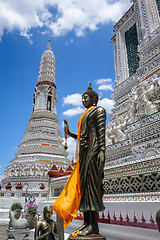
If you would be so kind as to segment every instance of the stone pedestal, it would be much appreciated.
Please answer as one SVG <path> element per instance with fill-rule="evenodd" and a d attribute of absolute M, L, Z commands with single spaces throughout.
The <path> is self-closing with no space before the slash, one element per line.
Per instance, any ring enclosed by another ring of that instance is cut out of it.
<path fill-rule="evenodd" d="M 69 236 L 67 240 L 107 240 L 105 237 L 99 234 L 91 234 L 89 235 L 88 235 L 84 237 L 80 236 L 74 237 L 71 235 Z"/>
<path fill-rule="evenodd" d="M 30 229 L 28 228 L 24 229 L 11 229 L 13 230 L 7 229 L 6 231 L 7 235 L 7 239 L 14 240 L 28 240 L 30 239 L 29 234 L 30 236 Z"/>

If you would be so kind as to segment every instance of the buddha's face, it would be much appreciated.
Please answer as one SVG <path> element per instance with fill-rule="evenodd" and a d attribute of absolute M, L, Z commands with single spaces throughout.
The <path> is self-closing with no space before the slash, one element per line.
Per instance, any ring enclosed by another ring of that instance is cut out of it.
<path fill-rule="evenodd" d="M 84 107 L 88 108 L 93 105 L 93 102 L 91 97 L 86 93 L 82 96 L 82 102 Z"/>

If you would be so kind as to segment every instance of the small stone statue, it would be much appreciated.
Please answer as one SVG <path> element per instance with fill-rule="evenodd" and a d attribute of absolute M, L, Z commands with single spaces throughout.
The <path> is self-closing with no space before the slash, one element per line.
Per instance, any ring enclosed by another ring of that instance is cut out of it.
<path fill-rule="evenodd" d="M 106 146 L 108 146 L 114 144 L 114 141 L 115 131 L 114 131 L 112 126 L 106 126 Z"/>
<path fill-rule="evenodd" d="M 137 110 L 136 108 L 138 95 L 137 96 L 137 92 L 133 91 L 131 95 L 130 94 L 129 99 L 128 108 L 129 118 L 128 122 L 129 124 L 137 120 L 136 118 L 136 114 Z"/>
<path fill-rule="evenodd" d="M 28 237 L 30 233 L 30 229 L 28 227 L 28 221 L 26 219 L 22 218 L 19 218 L 21 217 L 16 215 L 16 211 L 14 212 L 10 210 L 9 212 L 9 216 L 10 220 L 8 229 L 6 230 L 7 238 L 5 239 L 28 239 Z"/>
<path fill-rule="evenodd" d="M 148 96 L 146 88 L 146 84 L 143 82 L 138 85 L 138 96 L 136 108 L 137 111 L 136 114 L 135 114 L 138 119 L 142 118 L 154 113 L 155 111 L 153 103 L 150 101 Z"/>
<path fill-rule="evenodd" d="M 129 124 L 145 117 L 152 114 L 158 110 L 159 102 L 160 104 L 158 92 L 159 88 L 159 81 L 157 80 L 153 82 L 149 88 L 149 90 L 147 84 L 144 82 L 139 83 L 136 89 L 136 91 L 134 90 L 130 96 L 129 98 L 128 107 L 129 119 L 127 125 L 129 122 Z M 156 93 L 155 91 L 156 88 Z M 154 98 L 153 96 L 154 94 Z M 156 96 L 156 100 L 155 98 Z"/>
<path fill-rule="evenodd" d="M 126 127 L 128 118 L 127 120 L 127 118 L 123 121 L 121 121 L 121 119 L 117 117 L 114 124 L 113 125 L 113 129 L 115 132 L 116 133 L 114 137 L 114 142 L 117 143 L 121 141 L 122 141 L 126 140 L 128 136 L 127 137 L 127 132 Z"/>
<path fill-rule="evenodd" d="M 147 91 L 149 98 L 153 103 L 155 105 L 156 111 L 160 110 L 160 76 L 157 77 L 159 78 L 154 79 L 149 87 L 149 89 Z"/>
<path fill-rule="evenodd" d="M 50 219 L 53 213 L 53 210 L 51 205 L 46 205 L 43 212 L 44 218 L 43 220 L 37 221 L 35 228 L 35 234 L 34 239 L 37 240 L 58 240 L 57 233 L 57 229 L 55 221 L 54 221 L 51 219 Z"/>
<path fill-rule="evenodd" d="M 23 229 L 28 227 L 28 221 L 25 219 L 19 219 L 19 218 L 17 219 L 14 212 L 10 210 L 9 215 L 10 220 L 9 225 L 9 229 Z"/>

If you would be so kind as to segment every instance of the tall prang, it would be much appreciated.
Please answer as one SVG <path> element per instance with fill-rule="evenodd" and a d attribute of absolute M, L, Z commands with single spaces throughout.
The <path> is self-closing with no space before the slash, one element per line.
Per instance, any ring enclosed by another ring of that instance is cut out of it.
<path fill-rule="evenodd" d="M 38 79 L 33 96 L 33 107 L 31 116 L 29 118 L 29 122 L 23 135 L 22 142 L 18 147 L 18 149 L 15 153 L 15 158 L 11 161 L 9 165 L 5 170 L 5 176 L 2 182 L 4 187 L 10 181 L 12 185 L 12 190 L 20 181 L 23 186 L 23 189 L 27 188 L 31 190 L 39 190 L 42 183 L 44 184 L 47 191 L 48 185 L 48 172 L 51 168 L 54 162 L 58 168 L 62 167 L 65 171 L 69 165 L 70 161 L 66 158 L 68 154 L 64 148 L 62 136 L 60 132 L 60 128 L 58 125 L 58 118 L 56 114 L 57 102 L 57 94 L 55 76 L 55 58 L 54 54 L 51 50 L 51 46 L 49 42 L 48 49 L 42 54 L 41 60 Z"/>
<path fill-rule="evenodd" d="M 111 96 L 115 102 L 114 107 L 110 115 L 110 120 L 106 128 L 106 153 L 105 172 L 104 185 L 106 196 L 106 200 L 113 201 L 151 201 L 160 200 L 159 192 L 160 182 L 160 174 L 159 170 L 160 162 L 160 0 L 132 0 L 133 4 L 131 7 L 114 26 L 112 40 L 114 52 L 115 78 L 115 87 Z"/>

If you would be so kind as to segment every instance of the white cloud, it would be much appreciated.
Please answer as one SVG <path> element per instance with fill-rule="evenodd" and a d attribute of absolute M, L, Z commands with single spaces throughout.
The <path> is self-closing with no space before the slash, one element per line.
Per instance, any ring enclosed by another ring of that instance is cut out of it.
<path fill-rule="evenodd" d="M 24 29 L 20 31 L 20 35 L 26 37 L 32 45 L 33 41 L 31 40 L 31 36 L 33 36 L 33 34 L 29 34 L 29 30 L 28 29 Z"/>
<path fill-rule="evenodd" d="M 113 100 L 106 98 L 104 98 L 98 101 L 98 106 L 101 106 L 105 108 L 107 113 L 111 113 L 111 109 L 113 108 L 114 102 Z"/>
<path fill-rule="evenodd" d="M 105 90 L 105 91 L 109 90 L 113 91 L 113 89 L 112 84 L 108 84 L 106 83 L 111 83 L 112 81 L 112 79 L 110 78 L 106 79 L 99 79 L 95 80 L 96 84 L 101 86 L 98 87 L 98 90 Z"/>
<path fill-rule="evenodd" d="M 107 82 L 111 82 L 113 80 L 110 78 L 106 79 L 99 79 L 95 80 L 96 84 L 100 85 L 101 84 L 105 84 Z"/>
<path fill-rule="evenodd" d="M 63 112 L 63 115 L 70 117 L 80 114 L 82 114 L 84 111 L 84 109 L 80 107 L 78 107 L 76 108 L 68 109 L 67 111 Z"/>
<path fill-rule="evenodd" d="M 67 97 L 63 97 L 63 106 L 69 104 L 73 105 L 74 106 L 81 106 L 82 99 L 82 95 L 79 93 L 74 93 L 76 94 L 67 95 Z"/>
<path fill-rule="evenodd" d="M 4 30 L 13 31 L 14 29 L 18 29 L 22 35 L 30 39 L 31 37 L 30 32 L 32 28 L 40 27 L 45 27 L 52 32 L 54 36 L 62 36 L 73 30 L 77 36 L 82 36 L 87 28 L 91 30 L 91 31 L 95 31 L 102 24 L 106 24 L 110 22 L 110 21 L 114 22 L 118 20 L 123 14 L 132 4 L 127 0 L 118 0 L 112 1 L 108 0 L 73 0 L 75 1 L 69 0 L 23 0 L 19 1 L 15 0 L 1 0 L 0 5 L 0 38 L 3 34 Z M 43 33 L 45 32 L 43 28 Z"/>
<path fill-rule="evenodd" d="M 100 85 L 98 89 L 99 90 L 109 90 L 113 91 L 112 85 L 110 84 L 107 85 L 105 84 L 101 85 Z"/>
<path fill-rule="evenodd" d="M 74 138 L 68 137 L 67 138 L 67 142 L 68 150 L 67 148 L 68 156 L 67 158 L 71 160 L 73 159 L 71 158 L 75 159 L 75 154 L 76 144 L 76 140 L 72 139 Z"/>

